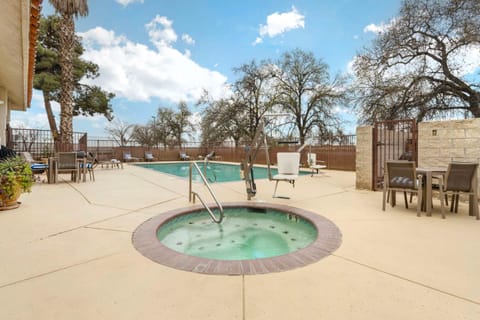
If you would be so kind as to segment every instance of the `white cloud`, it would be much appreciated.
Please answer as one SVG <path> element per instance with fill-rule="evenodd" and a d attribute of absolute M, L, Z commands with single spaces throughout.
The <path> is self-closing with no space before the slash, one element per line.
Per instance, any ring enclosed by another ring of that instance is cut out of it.
<path fill-rule="evenodd" d="M 462 77 L 468 75 L 473 75 L 480 66 L 480 45 L 469 45 L 471 46 L 461 48 L 455 51 L 455 55 L 451 55 L 451 60 L 450 58 L 449 62 L 456 67 L 455 75 Z"/>
<path fill-rule="evenodd" d="M 383 33 L 389 30 L 397 20 L 393 19 L 391 21 L 387 23 L 383 23 L 383 22 L 378 25 L 373 23 L 366 26 L 363 30 L 364 33 L 373 32 L 371 33 L 379 34 Z"/>
<path fill-rule="evenodd" d="M 346 69 L 346 73 L 351 76 L 355 75 L 354 68 L 355 63 L 358 58 L 358 56 L 354 56 L 347 64 Z"/>
<path fill-rule="evenodd" d="M 257 37 L 253 43 L 251 44 L 254 45 L 259 44 L 263 42 L 263 39 L 261 37 Z"/>
<path fill-rule="evenodd" d="M 173 23 L 172 21 L 165 17 L 157 15 L 152 21 L 145 25 L 151 42 L 159 48 L 165 46 L 169 46 L 177 40 L 177 35 L 172 27 Z"/>
<path fill-rule="evenodd" d="M 49 130 L 49 125 L 47 116 L 45 110 L 44 100 L 42 92 L 34 89 L 32 92 L 32 99 L 30 108 L 25 112 L 12 112 L 12 116 L 10 124 L 13 128 L 31 128 Z M 60 104 L 54 101 L 51 101 L 52 110 L 58 126 L 59 124 Z"/>
<path fill-rule="evenodd" d="M 145 26 L 152 42 L 155 46 L 154 50 L 143 44 L 134 42 L 122 36 L 117 36 L 114 32 L 98 27 L 79 34 L 83 39 L 85 49 L 84 58 L 99 65 L 100 75 L 97 79 L 89 80 L 89 83 L 94 83 L 100 86 L 105 90 L 115 93 L 117 97 L 125 98 L 131 101 L 148 101 L 153 97 L 177 103 L 181 100 L 188 102 L 197 101 L 205 88 L 214 97 L 219 97 L 226 94 L 225 86 L 227 78 L 219 72 L 210 70 L 201 66 L 190 58 L 190 51 L 181 52 L 171 46 L 176 39 L 176 34 L 172 26 L 172 22 L 164 17 L 157 16 Z"/>
<path fill-rule="evenodd" d="M 252 44 L 255 45 L 261 43 L 266 35 L 272 38 L 291 30 L 300 28 L 304 28 L 304 16 L 299 13 L 294 6 L 291 11 L 283 13 L 276 12 L 268 16 L 266 25 L 260 25 L 259 31 L 259 35 L 256 39 Z"/>
<path fill-rule="evenodd" d="M 100 47 L 110 46 L 114 46 L 119 45 L 127 40 L 124 36 L 115 36 L 115 33 L 112 31 L 104 29 L 100 27 L 95 28 L 90 30 L 84 33 L 79 33 L 85 46 L 92 47 L 97 45 Z"/>
<path fill-rule="evenodd" d="M 194 45 L 195 43 L 195 41 L 190 35 L 186 34 L 182 34 L 182 37 L 181 37 L 184 42 L 190 45 Z"/>
<path fill-rule="evenodd" d="M 116 2 L 124 6 L 125 7 L 132 3 L 138 2 L 143 4 L 144 0 L 116 0 Z"/>
<path fill-rule="evenodd" d="M 10 122 L 11 128 L 32 128 L 45 130 L 49 130 L 48 120 L 46 114 L 42 113 L 34 114 L 30 112 L 15 112 L 14 117 Z"/>

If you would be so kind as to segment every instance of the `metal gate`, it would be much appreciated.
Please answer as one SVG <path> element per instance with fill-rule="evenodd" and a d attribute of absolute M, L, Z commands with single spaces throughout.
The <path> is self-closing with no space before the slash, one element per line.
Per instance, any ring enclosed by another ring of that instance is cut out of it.
<path fill-rule="evenodd" d="M 387 160 L 406 160 L 415 161 L 418 165 L 417 150 L 417 127 L 415 119 L 407 119 L 403 120 L 393 120 L 377 122 L 374 123 L 373 140 L 373 187 L 375 191 L 383 188 L 384 172 L 385 164 Z"/>

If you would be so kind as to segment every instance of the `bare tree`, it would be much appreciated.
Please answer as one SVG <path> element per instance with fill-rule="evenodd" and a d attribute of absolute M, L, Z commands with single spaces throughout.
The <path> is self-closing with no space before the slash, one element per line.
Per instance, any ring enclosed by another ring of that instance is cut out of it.
<path fill-rule="evenodd" d="M 192 114 L 185 102 L 180 102 L 178 106 L 178 111 L 174 112 L 172 120 L 169 124 L 171 131 L 172 137 L 174 138 L 175 144 L 181 147 L 183 142 L 184 142 L 183 137 L 185 135 L 190 135 L 194 128 L 190 118 Z"/>
<path fill-rule="evenodd" d="M 132 130 L 131 139 L 135 140 L 135 141 L 143 146 L 151 147 L 155 145 L 154 134 L 152 126 L 146 125 L 148 126 L 135 125 Z"/>
<path fill-rule="evenodd" d="M 161 107 L 158 109 L 154 128 L 154 137 L 155 143 L 161 143 L 165 146 L 163 147 L 176 145 L 180 147 L 184 141 L 183 137 L 192 133 L 194 129 L 194 125 L 191 121 L 192 114 L 185 102 L 180 102 L 178 106 L 178 111 L 175 111 L 169 108 Z"/>
<path fill-rule="evenodd" d="M 116 119 L 116 120 L 112 121 L 106 129 L 105 129 L 118 144 L 122 147 L 126 146 L 129 141 L 130 141 L 134 125 L 130 124 L 128 124 L 120 120 Z"/>
<path fill-rule="evenodd" d="M 328 65 L 319 59 L 314 58 L 313 53 L 305 52 L 299 49 L 284 53 L 277 63 L 277 68 L 272 72 L 277 82 L 276 89 L 279 95 L 275 102 L 282 107 L 284 111 L 291 114 L 291 117 L 285 119 L 286 124 L 292 125 L 295 129 L 295 134 L 299 136 L 302 144 L 305 142 L 305 138 L 313 129 L 317 129 L 320 134 L 331 131 L 334 128 L 338 127 L 340 123 L 338 116 L 334 111 L 334 107 L 338 104 L 342 104 L 346 102 L 345 83 L 344 77 L 338 76 L 331 80 L 328 71 Z"/>
<path fill-rule="evenodd" d="M 174 115 L 174 111 L 168 108 L 160 107 L 157 112 L 157 116 L 156 117 L 153 125 L 154 137 L 155 144 L 159 144 L 159 143 L 163 144 L 164 148 L 168 146 L 174 145 L 172 135 L 172 131 L 170 125 L 173 121 Z"/>
<path fill-rule="evenodd" d="M 392 20 L 387 30 L 379 34 L 371 46 L 357 56 L 354 67 L 356 78 L 354 85 L 356 92 L 356 104 L 361 114 L 362 123 L 370 123 L 378 119 L 392 119 L 414 117 L 419 121 L 447 115 L 465 114 L 480 118 L 480 95 L 478 77 L 466 76 L 473 70 L 466 70 L 464 60 L 468 53 L 480 49 L 480 0 L 404 0 L 398 17 Z M 480 65 L 477 59 L 476 68 Z"/>
<path fill-rule="evenodd" d="M 253 138 L 261 120 L 264 119 L 265 114 L 271 111 L 277 100 L 277 93 L 274 89 L 274 83 L 272 70 L 273 66 L 271 62 L 267 61 L 263 61 L 258 64 L 254 60 L 239 67 L 233 71 L 241 77 L 233 84 L 233 95 L 231 103 L 240 115 L 242 114 L 247 117 L 248 125 L 246 133 L 249 139 Z"/>
<path fill-rule="evenodd" d="M 206 106 L 202 119 L 202 139 L 204 143 L 213 141 L 220 142 L 227 139 L 233 139 L 237 146 L 242 141 L 249 141 L 253 138 L 258 127 L 261 121 L 270 121 L 263 116 L 271 111 L 275 103 L 277 94 L 274 86 L 275 82 L 272 71 L 273 66 L 271 62 L 265 61 L 258 63 L 253 60 L 248 63 L 244 64 L 239 67 L 234 69 L 235 74 L 239 75 L 239 79 L 232 84 L 232 93 L 230 97 L 217 100 L 212 99 L 206 92 L 197 104 Z"/>
<path fill-rule="evenodd" d="M 235 96 L 232 97 L 218 100 L 210 100 L 203 113 L 201 125 L 202 133 L 202 144 L 206 146 L 213 144 L 219 144 L 228 139 L 232 139 L 237 147 L 241 139 L 248 136 L 248 121 L 249 119 L 244 109 L 238 107 L 238 105 L 235 101 Z M 205 100 L 203 103 L 207 103 Z"/>

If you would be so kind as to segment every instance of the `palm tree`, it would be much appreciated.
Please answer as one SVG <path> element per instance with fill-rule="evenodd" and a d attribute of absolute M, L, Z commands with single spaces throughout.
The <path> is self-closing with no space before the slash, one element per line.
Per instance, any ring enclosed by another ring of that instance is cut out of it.
<path fill-rule="evenodd" d="M 74 85 L 73 66 L 75 35 L 75 30 L 74 17 L 83 16 L 88 16 L 88 7 L 87 0 L 49 0 L 50 3 L 61 16 L 59 27 L 60 29 L 60 52 L 59 61 L 61 69 L 61 74 L 62 88 L 60 96 L 60 103 L 61 107 L 60 118 L 60 141 L 62 145 L 62 149 L 72 149 L 73 135 L 73 89 Z"/>

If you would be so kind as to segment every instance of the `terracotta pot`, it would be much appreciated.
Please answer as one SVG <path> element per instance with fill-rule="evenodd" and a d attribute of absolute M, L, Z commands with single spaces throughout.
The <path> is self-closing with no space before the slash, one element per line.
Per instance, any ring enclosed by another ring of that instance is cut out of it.
<path fill-rule="evenodd" d="M 21 185 L 17 184 L 15 184 L 14 188 L 13 186 L 14 192 L 12 196 L 8 197 L 4 194 L 0 194 L 1 201 L 2 205 L 2 207 L 8 207 L 15 206 L 17 205 L 17 201 L 20 196 L 22 192 L 21 187 Z"/>

